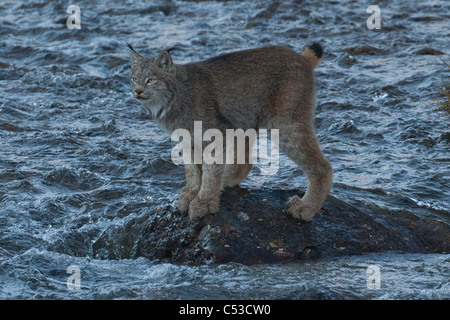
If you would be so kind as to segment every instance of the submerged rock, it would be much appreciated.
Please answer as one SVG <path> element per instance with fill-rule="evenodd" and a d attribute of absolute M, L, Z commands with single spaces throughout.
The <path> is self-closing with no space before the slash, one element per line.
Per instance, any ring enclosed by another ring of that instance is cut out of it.
<path fill-rule="evenodd" d="M 364 46 L 360 47 L 352 47 L 344 49 L 343 51 L 353 56 L 358 55 L 365 54 L 369 54 L 371 55 L 385 53 L 385 51 L 381 49 L 376 48 L 371 46 Z"/>
<path fill-rule="evenodd" d="M 444 53 L 440 51 L 432 48 L 424 48 L 417 51 L 416 54 L 423 55 L 440 55 Z"/>
<path fill-rule="evenodd" d="M 291 217 L 284 210 L 287 199 L 297 193 L 292 190 L 252 190 L 237 188 L 225 190 L 222 196 L 222 207 L 219 213 L 207 216 L 196 222 L 191 222 L 186 213 L 181 213 L 169 206 L 150 216 L 135 247 L 135 257 L 145 257 L 163 262 L 196 264 L 237 262 L 244 264 L 272 263 L 290 261 L 303 261 L 336 256 L 365 254 L 371 252 L 396 251 L 424 253 L 431 252 L 450 252 L 450 226 L 443 222 L 425 220 L 410 213 L 385 211 L 352 206 L 330 195 L 319 214 L 310 222 L 302 222 Z"/>

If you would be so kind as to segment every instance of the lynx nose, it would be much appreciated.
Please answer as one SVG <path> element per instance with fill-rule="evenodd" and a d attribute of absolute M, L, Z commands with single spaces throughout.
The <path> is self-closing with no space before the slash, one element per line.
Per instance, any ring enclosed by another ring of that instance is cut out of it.
<path fill-rule="evenodd" d="M 135 94 L 139 96 L 139 95 L 143 93 L 143 91 L 145 90 L 141 89 L 138 88 L 134 90 Z"/>

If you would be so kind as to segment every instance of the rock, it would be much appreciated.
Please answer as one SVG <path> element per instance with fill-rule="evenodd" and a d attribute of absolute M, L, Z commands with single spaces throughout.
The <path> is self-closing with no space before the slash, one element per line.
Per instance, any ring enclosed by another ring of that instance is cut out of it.
<path fill-rule="evenodd" d="M 267 8 L 257 13 L 255 16 L 251 17 L 245 27 L 245 29 L 251 29 L 255 27 L 264 26 L 264 24 L 262 21 L 268 20 L 272 18 L 275 13 L 280 5 L 280 2 L 276 1 L 273 1 Z"/>
<path fill-rule="evenodd" d="M 280 2 L 278 1 L 273 1 L 268 7 L 268 8 L 261 11 L 255 15 L 253 19 L 268 19 L 272 18 L 276 11 L 280 5 Z"/>
<path fill-rule="evenodd" d="M 136 245 L 134 257 L 145 257 L 163 262 L 194 264 L 236 262 L 246 264 L 273 263 L 291 261 L 304 261 L 337 256 L 366 254 L 370 252 L 395 251 L 424 253 L 431 252 L 450 252 L 450 226 L 443 222 L 418 217 L 408 212 L 395 212 L 352 206 L 332 196 L 328 198 L 319 214 L 309 223 L 294 219 L 285 212 L 285 204 L 288 198 L 296 194 L 294 190 L 251 190 L 238 188 L 226 189 L 222 196 L 222 206 L 219 213 L 207 216 L 196 222 L 190 221 L 186 213 L 181 213 L 169 206 L 165 207 L 157 214 L 150 215 L 142 230 L 142 234 Z"/>
<path fill-rule="evenodd" d="M 366 54 L 372 54 L 370 55 L 384 53 L 384 50 L 379 49 L 371 46 L 363 46 L 361 47 L 352 47 L 344 49 L 343 51 L 353 56 L 357 55 Z"/>
<path fill-rule="evenodd" d="M 424 48 L 422 49 L 417 51 L 416 54 L 423 55 L 439 55 L 444 54 L 440 51 L 436 50 L 432 48 Z"/>
<path fill-rule="evenodd" d="M 411 18 L 412 21 L 419 22 L 424 22 L 441 21 L 445 19 L 442 17 L 424 16 L 417 16 L 419 17 L 415 17 Z"/>

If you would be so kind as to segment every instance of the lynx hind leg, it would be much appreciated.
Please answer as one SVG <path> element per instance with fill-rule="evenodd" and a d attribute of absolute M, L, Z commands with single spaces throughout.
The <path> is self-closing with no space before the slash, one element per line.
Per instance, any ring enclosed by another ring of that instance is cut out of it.
<path fill-rule="evenodd" d="M 319 146 L 314 132 L 312 131 L 305 133 L 297 129 L 291 130 L 287 130 L 283 136 L 280 136 L 281 144 L 281 150 L 301 167 L 308 179 L 309 183 L 305 194 L 301 199 L 297 196 L 291 197 L 287 203 L 288 209 L 288 213 L 295 217 L 306 221 L 310 221 L 320 209 L 329 193 L 332 183 L 332 168 L 328 161 L 324 156 Z"/>
<path fill-rule="evenodd" d="M 244 180 L 248 175 L 252 168 L 252 164 L 227 164 L 224 169 L 223 182 L 223 186 L 226 187 L 233 187 L 240 184 L 242 180 Z"/>
<path fill-rule="evenodd" d="M 223 187 L 232 187 L 238 185 L 247 177 L 251 170 L 253 161 L 252 154 L 252 149 L 256 141 L 256 137 L 249 137 L 245 144 L 245 163 L 241 164 L 237 164 L 237 152 L 242 151 L 237 149 L 237 144 L 234 145 L 234 163 L 230 164 L 225 164 L 224 168 L 223 181 Z M 229 152 L 228 148 L 226 152 Z"/>

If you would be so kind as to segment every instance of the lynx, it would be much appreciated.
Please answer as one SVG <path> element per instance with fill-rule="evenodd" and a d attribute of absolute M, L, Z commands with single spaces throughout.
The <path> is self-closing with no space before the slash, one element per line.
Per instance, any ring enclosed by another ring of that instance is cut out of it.
<path fill-rule="evenodd" d="M 314 100 L 315 92 L 313 72 L 322 55 L 322 48 L 319 43 L 314 43 L 299 54 L 287 47 L 271 46 L 223 54 L 203 61 L 181 65 L 173 63 L 169 49 L 152 58 L 147 58 L 139 54 L 129 45 L 131 52 L 131 72 L 130 79 L 133 95 L 162 127 L 169 132 L 182 128 L 193 134 L 194 121 L 201 121 L 203 130 L 214 128 L 224 133 L 226 129 L 251 129 L 266 128 L 279 130 L 280 150 L 298 164 L 307 175 L 308 185 L 303 197 L 294 196 L 287 201 L 287 212 L 295 218 L 310 221 L 320 209 L 330 191 L 332 183 L 332 168 L 320 149 L 315 132 L 314 123 Z M 188 211 L 191 220 L 199 219 L 208 214 L 218 212 L 220 208 L 220 195 L 224 188 L 238 185 L 250 172 L 252 165 L 249 160 L 250 154 L 246 154 L 246 162 L 242 164 L 185 164 L 186 184 L 181 190 L 178 200 L 179 209 L 184 212 Z"/>

